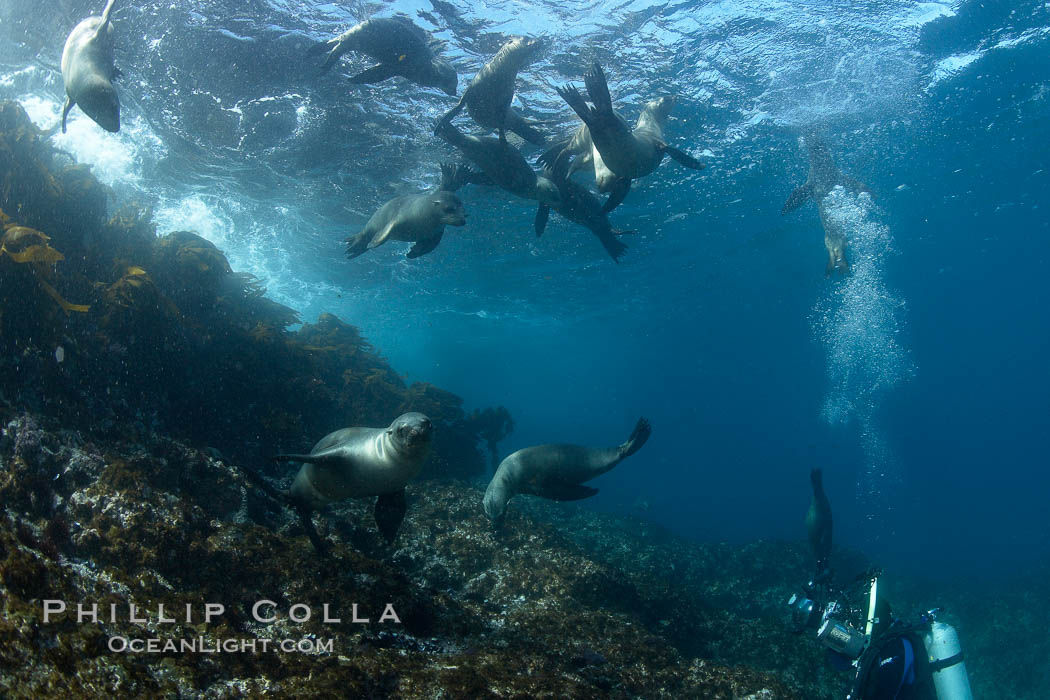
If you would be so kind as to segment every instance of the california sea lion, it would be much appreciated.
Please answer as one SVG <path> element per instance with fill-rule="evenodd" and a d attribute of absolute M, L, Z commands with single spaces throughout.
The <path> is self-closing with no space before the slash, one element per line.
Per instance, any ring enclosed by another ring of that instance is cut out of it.
<path fill-rule="evenodd" d="M 419 257 L 434 250 L 440 242 L 446 225 L 465 226 L 466 218 L 463 203 L 453 192 L 463 183 L 463 176 L 466 172 L 454 166 L 442 164 L 442 182 L 435 190 L 421 194 L 400 196 L 389 201 L 373 214 L 361 232 L 346 239 L 348 256 L 353 259 L 389 240 L 396 240 L 416 243 L 405 256 L 410 259 Z"/>
<path fill-rule="evenodd" d="M 809 540 L 816 559 L 816 567 L 818 579 L 827 570 L 832 546 L 832 517 L 830 503 L 824 491 L 822 483 L 822 471 L 814 468 L 811 472 L 812 498 L 806 517 L 806 525 Z"/>
<path fill-rule="evenodd" d="M 565 218 L 589 229 L 597 237 L 614 261 L 618 262 L 629 247 L 616 238 L 617 236 L 635 232 L 618 230 L 612 228 L 601 202 L 590 190 L 569 179 L 565 171 L 565 162 L 561 161 L 558 170 L 544 169 L 551 181 L 558 186 L 561 197 L 558 201 L 549 205 L 541 204 L 535 218 L 535 229 L 537 237 L 541 236 L 545 229 L 551 207 Z"/>
<path fill-rule="evenodd" d="M 572 158 L 565 177 L 570 177 L 576 172 L 591 166 L 599 193 L 614 192 L 615 196 L 611 195 L 602 209 L 602 213 L 608 213 L 621 203 L 630 187 L 630 181 L 617 175 L 610 170 L 593 144 L 587 124 L 581 124 L 571 137 L 556 144 L 538 157 L 537 161 L 554 170 L 558 170 L 565 160 Z"/>
<path fill-rule="evenodd" d="M 434 133 L 458 149 L 480 168 L 484 177 L 476 176 L 470 180 L 476 184 L 494 184 L 520 197 L 537 200 L 542 204 L 552 205 L 560 201 L 561 195 L 557 186 L 546 177 L 537 175 L 518 150 L 505 141 L 496 138 L 465 134 L 452 124 L 448 114 L 437 123 Z"/>
<path fill-rule="evenodd" d="M 303 463 L 287 495 L 293 503 L 308 511 L 318 509 L 329 503 L 350 498 L 377 497 L 374 514 L 378 528 L 388 542 L 392 542 L 405 515 L 406 503 L 404 490 L 407 483 L 417 476 L 430 450 L 433 427 L 428 416 L 415 412 L 402 414 L 387 428 L 349 427 L 330 433 L 319 441 L 308 454 L 281 454 L 274 459 Z"/>
<path fill-rule="evenodd" d="M 112 82 L 115 76 L 113 27 L 110 20 L 115 0 L 109 0 L 101 17 L 93 16 L 82 21 L 75 27 L 66 40 L 61 59 L 61 67 L 67 98 L 62 114 L 62 132 L 65 133 L 68 113 L 75 104 L 101 127 L 110 132 L 118 132 L 120 127 L 119 102 Z"/>
<path fill-rule="evenodd" d="M 475 122 L 484 127 L 497 130 L 501 140 L 505 140 L 505 130 L 513 131 L 529 142 L 539 145 L 544 145 L 544 136 L 511 107 L 517 73 L 535 58 L 543 46 L 543 41 L 533 38 L 517 37 L 505 43 L 491 60 L 480 70 L 467 87 L 456 106 L 445 115 L 444 119 L 450 119 L 460 112 L 465 105 Z"/>
<path fill-rule="evenodd" d="M 670 156 L 684 166 L 697 170 L 705 168 L 703 163 L 682 151 L 667 144 L 663 139 L 663 126 L 674 103 L 674 98 L 664 97 L 647 103 L 633 130 L 623 118 L 614 111 L 605 75 L 599 64 L 595 63 L 585 78 L 588 95 L 594 106 L 589 105 L 574 86 L 558 87 L 558 92 L 588 127 L 595 150 L 601 157 L 611 172 L 626 180 L 618 183 L 605 207 L 607 212 L 622 202 L 629 189 L 630 180 L 649 174 L 659 165 L 665 154 Z"/>
<path fill-rule="evenodd" d="M 815 132 L 809 132 L 803 139 L 806 147 L 809 163 L 809 174 L 806 182 L 794 190 L 784 204 L 781 211 L 782 215 L 793 211 L 810 199 L 816 202 L 825 234 L 825 244 L 829 257 L 825 276 L 829 276 L 836 270 L 843 273 L 848 272 L 849 266 L 845 256 L 846 240 L 845 232 L 833 222 L 825 209 L 825 199 L 837 185 L 855 192 L 870 192 L 869 188 L 862 183 L 844 174 L 836 165 L 825 143 Z"/>
<path fill-rule="evenodd" d="M 540 445 L 519 450 L 503 460 L 486 490 L 483 503 L 486 514 L 495 524 L 501 522 L 505 514 L 508 501 L 516 494 L 523 493 L 554 500 L 578 500 L 594 496 L 598 490 L 581 484 L 610 470 L 642 447 L 651 433 L 651 426 L 646 419 L 640 418 L 627 442 L 618 446 L 607 448 L 592 448 L 568 444 Z"/>
<path fill-rule="evenodd" d="M 395 76 L 401 76 L 419 85 L 438 88 L 455 97 L 458 80 L 457 72 L 449 63 L 435 54 L 433 49 L 439 44 L 429 33 L 416 25 L 408 18 L 400 16 L 371 19 L 360 23 L 334 39 L 317 43 L 307 51 L 307 55 L 315 55 L 329 51 L 320 72 L 327 72 L 347 51 L 357 51 L 378 60 L 379 64 L 351 77 L 351 82 L 356 84 L 377 83 Z"/>

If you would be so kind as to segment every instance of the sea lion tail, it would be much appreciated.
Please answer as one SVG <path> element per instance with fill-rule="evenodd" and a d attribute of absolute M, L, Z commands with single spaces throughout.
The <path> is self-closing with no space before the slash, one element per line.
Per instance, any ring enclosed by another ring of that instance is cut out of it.
<path fill-rule="evenodd" d="M 642 416 L 638 421 L 628 441 L 621 446 L 621 450 L 624 458 L 631 456 L 639 450 L 647 441 L 651 433 L 651 423 Z"/>

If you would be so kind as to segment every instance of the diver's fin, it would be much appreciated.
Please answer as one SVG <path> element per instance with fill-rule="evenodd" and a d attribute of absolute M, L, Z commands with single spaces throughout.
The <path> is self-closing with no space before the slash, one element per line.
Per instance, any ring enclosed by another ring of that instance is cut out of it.
<path fill-rule="evenodd" d="M 601 209 L 601 213 L 606 214 L 612 211 L 623 202 L 630 190 L 631 184 L 631 179 L 622 177 L 615 180 L 605 204 Z"/>
<path fill-rule="evenodd" d="M 631 456 L 639 450 L 647 441 L 651 433 L 651 425 L 648 420 L 642 417 L 638 421 L 629 439 L 620 448 L 624 458 Z"/>
<path fill-rule="evenodd" d="M 390 222 L 385 226 L 380 231 L 371 241 L 368 245 L 369 249 L 375 248 L 385 242 L 391 236 L 396 224 L 396 220 Z"/>
<path fill-rule="evenodd" d="M 579 484 L 572 483 L 565 481 L 553 479 L 549 479 L 540 484 L 535 494 L 551 500 L 562 501 L 580 500 L 594 496 L 598 491 L 598 489 Z"/>
<path fill-rule="evenodd" d="M 593 104 L 596 112 L 604 116 L 613 114 L 613 110 L 611 97 L 608 86 L 606 77 L 599 63 L 595 62 L 592 63 L 591 69 L 585 76 L 585 82 L 590 100 Z"/>
<path fill-rule="evenodd" d="M 378 64 L 374 66 L 350 77 L 350 82 L 356 84 L 371 84 L 378 83 L 400 74 L 399 69 L 400 67 L 396 64 Z"/>
<path fill-rule="evenodd" d="M 62 133 L 66 133 L 66 129 L 67 117 L 74 104 L 73 100 L 68 96 L 63 109 L 62 116 L 61 127 Z"/>
<path fill-rule="evenodd" d="M 541 237 L 549 220 L 550 208 L 548 205 L 540 203 L 535 217 L 534 226 L 537 237 Z"/>
<path fill-rule="evenodd" d="M 424 239 L 415 243 L 415 244 L 405 256 L 410 259 L 417 258 L 432 251 L 437 247 L 441 240 L 444 231 L 431 238 Z"/>
<path fill-rule="evenodd" d="M 681 150 L 663 143 L 662 151 L 682 165 L 688 168 L 696 170 L 701 170 L 706 167 L 704 163 Z"/>
<path fill-rule="evenodd" d="M 369 247 L 370 238 L 365 232 L 346 238 L 347 247 L 346 254 L 351 259 L 355 258 L 365 253 Z"/>
<path fill-rule="evenodd" d="M 374 517 L 378 528 L 381 534 L 388 543 L 392 544 L 403 520 L 407 509 L 407 502 L 404 488 L 394 493 L 381 495 L 377 498 L 374 509 Z"/>
<path fill-rule="evenodd" d="M 795 210 L 813 196 L 813 189 L 810 183 L 807 183 L 798 187 L 794 190 L 786 201 L 782 208 L 781 213 L 783 215 Z"/>

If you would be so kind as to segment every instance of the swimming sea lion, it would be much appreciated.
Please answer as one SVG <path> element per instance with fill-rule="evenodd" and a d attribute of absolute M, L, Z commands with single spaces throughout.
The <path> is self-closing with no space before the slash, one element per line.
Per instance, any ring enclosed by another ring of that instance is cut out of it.
<path fill-rule="evenodd" d="M 782 215 L 792 212 L 810 199 L 816 202 L 825 234 L 825 244 L 829 257 L 829 261 L 826 267 L 826 276 L 830 276 L 833 271 L 848 272 L 849 266 L 845 256 L 846 240 L 845 232 L 831 220 L 825 208 L 825 199 L 837 185 L 855 192 L 870 192 L 869 188 L 862 183 L 844 174 L 836 165 L 825 143 L 816 133 L 810 132 L 803 137 L 809 162 L 809 173 L 806 183 L 796 188 L 786 201 L 781 210 Z"/>
<path fill-rule="evenodd" d="M 517 73 L 535 58 L 543 46 L 543 41 L 533 38 L 517 37 L 505 43 L 491 60 L 480 70 L 467 87 L 456 106 L 443 117 L 450 120 L 466 106 L 469 114 L 481 126 L 497 130 L 501 140 L 505 140 L 505 130 L 509 129 L 531 143 L 543 146 L 544 136 L 511 107 Z"/>
<path fill-rule="evenodd" d="M 674 103 L 674 97 L 664 97 L 647 103 L 633 130 L 623 118 L 614 111 L 605 75 L 600 65 L 595 62 L 585 78 L 588 94 L 593 106 L 589 105 L 574 86 L 558 87 L 558 92 L 588 127 L 594 147 L 612 173 L 627 180 L 618 183 L 611 193 L 605 211 L 615 208 L 626 196 L 631 180 L 651 173 L 667 154 L 687 168 L 698 170 L 705 168 L 703 163 L 682 151 L 667 144 L 663 139 L 663 126 Z"/>
<path fill-rule="evenodd" d="M 827 570 L 832 546 L 832 517 L 830 503 L 823 489 L 822 480 L 822 471 L 814 468 L 811 472 L 812 498 L 806 517 L 806 524 L 808 536 L 816 561 L 817 577 Z"/>
<path fill-rule="evenodd" d="M 406 512 L 405 485 L 418 475 L 430 450 L 433 427 L 428 416 L 413 412 L 401 415 L 387 428 L 349 427 L 330 433 L 319 441 L 308 454 L 292 454 L 278 455 L 273 459 L 303 463 L 287 495 L 291 501 L 307 511 L 318 509 L 329 503 L 350 498 L 377 497 L 374 514 L 378 528 L 388 543 L 393 541 Z"/>
<path fill-rule="evenodd" d="M 570 177 L 573 173 L 591 166 L 595 177 L 595 182 L 599 192 L 616 192 L 616 196 L 611 195 L 602 209 L 602 213 L 608 213 L 621 203 L 630 187 L 630 180 L 620 177 L 610 170 L 593 144 L 587 124 L 581 124 L 571 137 L 557 144 L 539 156 L 537 161 L 557 171 L 562 162 L 573 157 L 565 177 Z"/>
<path fill-rule="evenodd" d="M 560 200 L 549 205 L 541 204 L 537 211 L 534 224 L 537 237 L 541 236 L 545 229 L 551 207 L 565 218 L 589 229 L 597 237 L 614 261 L 618 262 L 629 247 L 616 238 L 617 236 L 636 232 L 613 229 L 604 210 L 602 203 L 590 190 L 569 179 L 566 174 L 565 162 L 561 161 L 557 172 L 548 168 L 544 171 L 558 187 L 561 195 Z"/>
<path fill-rule="evenodd" d="M 484 177 L 476 176 L 470 181 L 476 184 L 494 184 L 520 197 L 537 200 L 542 204 L 552 205 L 560 201 L 561 195 L 557 186 L 546 177 L 537 175 L 518 150 L 505 141 L 497 138 L 465 134 L 452 124 L 449 115 L 445 115 L 437 124 L 434 133 L 458 149 L 480 168 Z"/>
<path fill-rule="evenodd" d="M 377 83 L 395 76 L 401 76 L 419 85 L 438 88 L 451 96 L 455 96 L 458 80 L 457 71 L 446 61 L 434 54 L 434 48 L 439 44 L 431 35 L 404 16 L 398 15 L 393 17 L 370 19 L 356 25 L 336 38 L 316 44 L 307 51 L 307 55 L 315 55 L 329 51 L 320 72 L 327 72 L 347 51 L 357 51 L 378 60 L 379 64 L 351 77 L 351 82 L 356 84 Z"/>
<path fill-rule="evenodd" d="M 510 455 L 502 461 L 486 490 L 483 503 L 486 514 L 497 525 L 504 517 L 508 501 L 516 494 L 523 493 L 560 501 L 584 499 L 595 495 L 598 490 L 581 484 L 610 470 L 623 460 L 638 451 L 645 443 L 652 431 L 647 419 L 640 418 L 627 442 L 619 446 L 607 448 L 592 448 L 568 444 L 551 444 L 525 448 Z"/>
<path fill-rule="evenodd" d="M 405 256 L 410 259 L 419 257 L 434 250 L 440 242 L 446 225 L 465 226 L 466 218 L 463 203 L 453 192 L 463 183 L 463 176 L 468 172 L 451 165 L 442 164 L 442 182 L 435 190 L 421 194 L 400 196 L 388 201 L 374 213 L 360 233 L 346 239 L 348 256 L 353 259 L 389 240 L 396 240 L 416 243 Z"/>
<path fill-rule="evenodd" d="M 113 28 L 110 20 L 115 0 L 108 0 L 101 17 L 93 16 L 82 21 L 72 30 L 65 43 L 61 60 L 61 69 L 67 97 L 62 114 L 62 132 L 65 133 L 68 113 L 75 104 L 101 127 L 110 132 L 118 132 L 120 127 L 119 104 L 117 94 L 112 82 L 117 72 L 114 66 L 114 49 Z"/>

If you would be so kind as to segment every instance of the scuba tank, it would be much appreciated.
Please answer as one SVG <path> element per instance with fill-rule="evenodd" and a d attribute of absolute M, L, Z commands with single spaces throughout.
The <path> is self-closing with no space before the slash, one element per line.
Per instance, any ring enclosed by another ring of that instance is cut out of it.
<path fill-rule="evenodd" d="M 935 689 L 938 700 L 972 700 L 972 694 L 957 632 L 953 627 L 945 623 L 934 621 L 923 635 L 922 640 L 926 650 Z"/>

